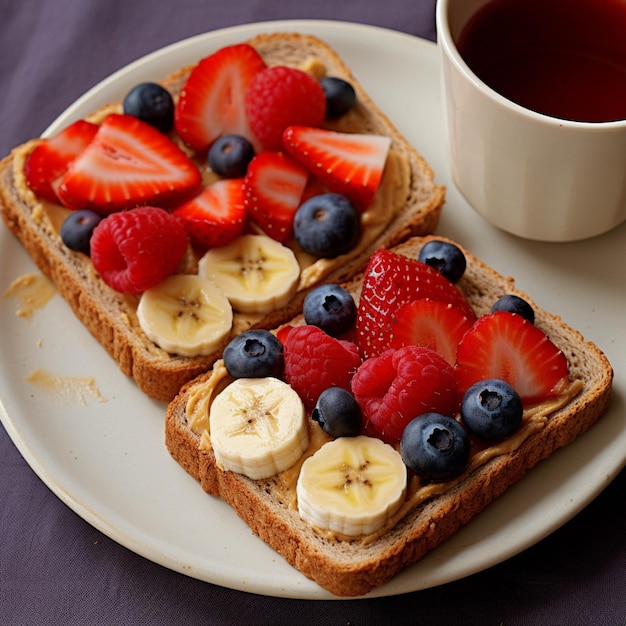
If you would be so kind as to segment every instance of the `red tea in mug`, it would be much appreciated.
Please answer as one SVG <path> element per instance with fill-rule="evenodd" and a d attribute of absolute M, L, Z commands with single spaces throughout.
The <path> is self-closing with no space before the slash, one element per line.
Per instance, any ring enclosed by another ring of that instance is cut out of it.
<path fill-rule="evenodd" d="M 626 0 L 493 0 L 477 11 L 460 34 L 457 44 L 460 54 L 471 69 L 483 82 L 505 97 L 529 109 L 551 116 L 569 120 L 592 122 L 612 121 L 626 119 Z"/>

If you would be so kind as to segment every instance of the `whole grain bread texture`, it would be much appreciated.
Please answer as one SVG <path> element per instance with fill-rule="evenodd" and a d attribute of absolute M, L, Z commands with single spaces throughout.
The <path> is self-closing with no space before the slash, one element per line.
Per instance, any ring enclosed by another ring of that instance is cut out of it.
<path fill-rule="evenodd" d="M 144 393 L 160 401 L 170 401 L 183 384 L 208 369 L 221 354 L 223 346 L 213 354 L 196 357 L 183 357 L 167 353 L 148 339 L 140 328 L 136 315 L 137 298 L 117 293 L 106 285 L 96 273 L 88 257 L 65 248 L 58 234 L 60 216 L 50 214 L 25 183 L 23 167 L 26 156 L 40 140 L 36 139 L 16 148 L 0 162 L 0 209 L 4 222 L 20 241 L 42 272 L 51 279 L 79 319 L 117 362 L 123 373 L 133 378 Z M 404 204 L 379 236 L 357 255 L 341 257 L 339 264 L 323 280 L 330 282 L 342 282 L 349 279 L 364 267 L 373 249 L 392 246 L 410 236 L 431 233 L 436 228 L 445 198 L 445 188 L 434 181 L 434 173 L 426 161 L 407 141 L 388 118 L 375 104 L 345 63 L 331 47 L 314 36 L 292 33 L 260 35 L 249 41 L 260 53 L 269 65 L 290 65 L 308 68 L 312 71 L 347 79 L 357 91 L 357 105 L 340 119 L 324 124 L 329 128 L 346 132 L 381 134 L 391 137 L 393 149 L 405 156 L 410 168 L 410 186 Z M 240 321 L 234 332 L 250 327 L 272 328 L 299 313 L 308 288 L 299 291 L 286 307 L 259 318 Z M 193 65 L 180 69 L 162 81 L 176 99 Z M 121 112 L 121 103 L 113 103 L 87 117 L 92 121 L 100 121 L 108 112 Z M 190 254 L 180 271 L 195 271 L 194 260 Z"/>
<path fill-rule="evenodd" d="M 211 376 L 211 371 L 187 384 L 167 409 L 165 424 L 166 445 L 174 459 L 195 479 L 207 493 L 224 499 L 262 540 L 283 556 L 291 565 L 325 589 L 338 596 L 360 596 L 385 583 L 450 537 L 538 463 L 591 427 L 609 406 L 613 373 L 611 365 L 601 350 L 563 322 L 561 318 L 539 308 L 528 295 L 516 289 L 514 280 L 502 276 L 464 250 L 468 263 L 467 271 L 458 284 L 478 316 L 489 311 L 494 301 L 504 294 L 516 294 L 526 299 L 536 310 L 536 323 L 564 353 L 569 363 L 570 378 L 581 386 L 580 392 L 551 414 L 541 429 L 532 433 L 514 450 L 502 453 L 452 482 L 447 490 L 416 505 L 390 529 L 374 541 L 345 541 L 324 537 L 312 530 L 299 516 L 296 507 L 287 505 L 284 488 L 279 477 L 256 481 L 218 467 L 211 450 L 200 446 L 201 437 L 189 428 L 186 410 L 189 396 Z M 421 247 L 428 237 L 409 240 L 393 249 L 406 256 L 416 258 Z M 346 286 L 358 297 L 362 279 L 357 277 Z M 309 429 L 320 428 L 310 420 Z"/>

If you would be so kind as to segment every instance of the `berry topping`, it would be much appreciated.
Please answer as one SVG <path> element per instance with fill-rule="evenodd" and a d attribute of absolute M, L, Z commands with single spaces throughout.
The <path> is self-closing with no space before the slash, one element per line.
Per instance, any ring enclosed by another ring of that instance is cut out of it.
<path fill-rule="evenodd" d="M 335 438 L 356 436 L 360 434 L 362 425 L 362 417 L 360 407 L 351 392 L 339 387 L 330 387 L 321 393 L 312 414 L 312 419 L 317 422 L 326 433 Z"/>
<path fill-rule="evenodd" d="M 246 224 L 247 214 L 244 204 L 242 185 L 242 179 L 222 179 L 208 186 L 199 195 L 176 208 L 172 214 L 181 221 L 187 234 L 193 243 L 201 248 L 205 248 L 224 245 L 230 242 L 243 233 Z"/>
<path fill-rule="evenodd" d="M 340 194 L 332 193 L 327 193 L 309 199 L 300 206 L 295 214 L 293 221 L 294 235 L 301 248 L 306 252 L 314 256 L 324 258 L 335 258 L 352 250 L 360 238 L 360 215 L 348 198 Z"/>
<path fill-rule="evenodd" d="M 459 247 L 452 243 L 440 240 L 431 240 L 424 244 L 418 255 L 418 260 L 432 267 L 438 271 L 452 283 L 456 283 L 464 274 L 466 267 L 466 259 L 464 254 Z"/>
<path fill-rule="evenodd" d="M 303 303 L 303 316 L 307 324 L 318 326 L 328 334 L 335 337 L 349 330 L 353 326 L 356 319 L 356 305 L 351 293 L 337 284 L 323 284 L 310 291 L 306 296 Z"/>
<path fill-rule="evenodd" d="M 284 353 L 283 346 L 277 337 L 268 331 L 260 329 L 253 329 L 244 332 L 232 339 L 226 347 L 223 354 L 224 364 L 229 374 L 236 378 L 263 378 L 268 376 L 281 377 L 284 369 Z"/>
<path fill-rule="evenodd" d="M 310 75 L 298 69 L 284 66 L 274 66 L 259 72 L 250 82 L 245 98 L 246 113 L 250 127 L 265 149 L 274 150 L 282 150 L 282 136 L 285 129 L 290 125 L 318 126 L 324 121 L 326 109 L 326 101 L 324 92 L 318 81 Z"/>
<path fill-rule="evenodd" d="M 403 256 L 388 250 L 379 250 L 372 255 L 366 269 L 357 315 L 357 343 L 364 357 L 377 355 L 389 347 L 394 330 L 395 313 L 402 304 L 419 299 L 426 298 L 444 302 L 460 309 L 468 319 L 475 320 L 475 315 L 461 291 L 437 271 L 423 263 Z"/>
<path fill-rule="evenodd" d="M 426 412 L 435 412 L 451 415 L 456 407 L 456 383 L 453 369 L 442 357 L 432 350 L 418 346 L 408 346 L 398 349 L 389 349 L 378 356 L 365 360 L 353 377 L 351 388 L 362 410 L 365 422 L 369 424 L 378 436 L 388 443 L 399 442 L 405 427 L 410 420 Z"/>
<path fill-rule="evenodd" d="M 208 163 L 212 170 L 219 175 L 226 178 L 242 178 L 245 176 L 248 166 L 254 155 L 254 149 L 251 143 L 245 138 L 239 135 L 229 134 L 220 137 L 214 142 L 209 150 L 208 157 Z"/>
<path fill-rule="evenodd" d="M 60 235 L 63 242 L 66 246 L 72 250 L 84 253 L 88 256 L 90 255 L 90 242 L 93 231 L 103 218 L 100 214 L 87 209 L 72 211 L 63 222 L 60 229 Z"/>
<path fill-rule="evenodd" d="M 326 389 L 333 386 L 350 389 L 350 382 L 361 361 L 357 348 L 354 344 L 331 337 L 315 326 L 306 325 L 292 328 L 284 339 L 285 361 L 285 379 L 298 394 L 309 411 L 313 409 L 321 393 Z"/>
<path fill-rule="evenodd" d="M 483 439 L 495 441 L 503 439 L 515 432 L 521 423 L 523 415 L 523 407 L 521 399 L 515 390 L 507 382 L 497 379 L 492 379 L 477 382 L 466 391 L 461 402 L 461 417 L 468 431 Z"/>
<path fill-rule="evenodd" d="M 201 175 L 197 167 L 170 139 L 151 126 L 133 116 L 112 114 L 104 120 L 93 140 L 75 160 L 60 182 L 59 195 L 64 205 L 72 209 L 89 208 L 102 213 L 107 213 L 144 204 L 162 205 L 166 202 L 196 190 L 201 183 Z"/>
<path fill-rule="evenodd" d="M 270 237 L 282 243 L 293 235 L 293 220 L 307 182 L 308 174 L 304 167 L 284 153 L 265 151 L 254 157 L 249 166 L 244 181 L 244 201 L 249 215 L 260 228 Z"/>
<path fill-rule="evenodd" d="M 459 387 L 459 393 L 462 394 L 473 384 L 484 379 L 497 378 L 505 381 L 515 389 L 524 403 L 534 403 L 543 401 L 559 394 L 569 382 L 567 360 L 563 354 L 544 332 L 519 315 L 503 311 L 498 311 L 480 317 L 459 343 L 455 368 Z"/>
<path fill-rule="evenodd" d="M 330 191 L 346 195 L 359 211 L 363 211 L 371 204 L 381 181 L 385 164 L 391 141 L 388 137 L 374 135 L 345 133 L 306 126 L 290 126 L 284 131 L 283 142 L 286 150 L 306 167 L 314 175 L 320 178 L 327 186 Z"/>
<path fill-rule="evenodd" d="M 141 120 L 153 126 L 163 133 L 167 133 L 173 128 L 174 118 L 174 103 L 171 94 L 159 84 L 151 82 L 145 82 L 137 85 L 127 94 L 123 102 L 123 110 L 124 114 L 136 116 Z"/>
<path fill-rule="evenodd" d="M 428 481 L 439 482 L 449 480 L 461 474 L 467 466 L 470 454 L 470 442 L 468 434 L 456 420 L 448 416 L 435 413 L 427 413 L 412 420 L 407 426 L 401 439 L 400 452 L 405 464 L 420 477 Z"/>
<path fill-rule="evenodd" d="M 391 347 L 397 348 L 407 345 L 417 345 L 431 348 L 440 354 L 451 365 L 455 365 L 457 345 L 467 330 L 473 326 L 474 316 L 469 318 L 464 310 L 457 306 L 451 305 L 441 301 L 426 299 L 420 299 L 403 304 L 398 308 L 393 317 L 393 326 L 391 342 Z"/>
<path fill-rule="evenodd" d="M 119 292 L 136 294 L 149 289 L 174 272 L 181 260 L 187 247 L 187 238 L 180 222 L 164 210 L 159 208 L 146 206 L 126 211 L 114 213 L 104 218 L 94 230 L 91 240 L 91 257 L 94 267 L 107 285 Z"/>
<path fill-rule="evenodd" d="M 223 48 L 203 59 L 193 68 L 181 92 L 175 111 L 175 127 L 180 137 L 193 149 L 198 152 L 205 152 L 218 137 L 225 134 L 237 134 L 245 137 L 254 144 L 254 136 L 249 126 L 245 111 L 245 93 L 253 77 L 265 68 L 265 62 L 254 48 L 247 44 L 239 44 Z"/>
<path fill-rule="evenodd" d="M 346 81 L 337 77 L 325 77 L 320 80 L 320 84 L 325 94 L 326 102 L 326 118 L 331 119 L 335 119 L 342 116 L 353 107 L 356 102 L 356 94 L 352 85 Z"/>
<path fill-rule="evenodd" d="M 29 155 L 26 161 L 24 170 L 28 186 L 40 197 L 51 202 L 58 202 L 57 190 L 61 179 L 66 172 L 70 163 L 76 159 L 93 139 L 97 133 L 98 125 L 82 120 L 78 120 L 51 138 L 42 140 Z"/>
<path fill-rule="evenodd" d="M 506 311 L 519 314 L 533 324 L 535 320 L 535 315 L 533 307 L 524 299 L 514 294 L 508 294 L 499 298 L 493 305 L 490 312 L 499 311 Z"/>

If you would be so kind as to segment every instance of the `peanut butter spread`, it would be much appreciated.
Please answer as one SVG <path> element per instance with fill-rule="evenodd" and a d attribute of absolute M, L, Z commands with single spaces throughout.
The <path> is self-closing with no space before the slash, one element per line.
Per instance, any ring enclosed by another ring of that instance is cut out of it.
<path fill-rule="evenodd" d="M 371 543 L 387 532 L 415 507 L 433 497 L 445 493 L 495 457 L 515 451 L 532 435 L 543 428 L 551 415 L 564 406 L 583 389 L 583 382 L 576 379 L 558 396 L 550 400 L 524 409 L 522 424 L 514 434 L 501 442 L 474 451 L 464 472 L 453 480 L 437 483 L 423 483 L 417 475 L 412 475 L 409 479 L 405 502 L 387 524 L 377 532 L 356 539 L 364 543 Z M 209 413 L 212 399 L 230 380 L 221 358 L 216 364 L 210 376 L 204 383 L 196 385 L 189 392 L 186 407 L 186 414 L 189 428 L 201 438 L 200 448 L 206 451 L 211 451 L 209 425 Z M 302 463 L 330 439 L 311 419 L 309 422 L 310 442 L 307 449 L 295 465 L 276 476 L 273 486 L 277 491 L 277 498 L 292 509 L 297 511 L 296 485 Z M 337 533 L 315 528 L 317 533 L 330 539 L 350 541 L 355 541 L 354 537 L 343 537 Z"/>

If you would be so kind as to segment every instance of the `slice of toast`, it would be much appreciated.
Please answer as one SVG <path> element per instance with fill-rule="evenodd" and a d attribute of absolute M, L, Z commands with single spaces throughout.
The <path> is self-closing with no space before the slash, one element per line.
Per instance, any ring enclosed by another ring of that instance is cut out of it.
<path fill-rule="evenodd" d="M 153 398 L 164 401 L 171 400 L 183 384 L 209 368 L 220 355 L 222 347 L 210 356 L 184 357 L 169 354 L 150 341 L 141 330 L 136 315 L 137 298 L 119 294 L 108 287 L 95 272 L 89 258 L 66 249 L 57 233 L 63 210 L 44 205 L 26 185 L 23 170 L 25 158 L 38 142 L 34 140 L 13 150 L 0 164 L 0 208 L 4 222 L 19 239 L 43 273 L 51 278 L 76 315 L 116 361 L 125 374 L 134 378 L 140 389 Z M 257 49 L 269 65 L 281 64 L 303 67 L 314 73 L 336 76 L 349 81 L 357 92 L 357 105 L 346 115 L 324 125 L 335 130 L 386 135 L 391 138 L 394 152 L 401 155 L 410 169 L 406 197 L 401 207 L 385 226 L 367 244 L 328 266 L 319 280 L 343 283 L 363 268 L 373 249 L 392 246 L 410 236 L 431 233 L 436 228 L 444 201 L 445 189 L 434 181 L 434 174 L 422 156 L 406 141 L 388 118 L 374 103 L 335 51 L 315 37 L 297 34 L 269 34 L 256 37 L 249 42 Z M 235 328 L 240 330 L 249 326 L 272 328 L 299 313 L 306 292 L 313 284 L 302 287 L 286 307 L 261 317 L 236 316 Z M 192 66 L 183 68 L 164 79 L 163 83 L 176 98 L 191 70 Z M 122 105 L 117 102 L 88 116 L 91 121 L 100 121 L 108 112 L 120 112 Z M 194 268 L 193 260 L 188 267 Z"/>
<path fill-rule="evenodd" d="M 188 383 L 168 406 L 165 429 L 166 444 L 172 456 L 208 493 L 223 498 L 263 541 L 267 543 L 303 574 L 337 596 L 356 596 L 364 594 L 388 581 L 405 567 L 413 563 L 451 536 L 536 464 L 587 430 L 607 410 L 610 400 L 613 371 L 604 354 L 577 331 L 569 327 L 557 316 L 542 310 L 525 294 L 516 289 L 513 278 L 505 278 L 464 250 L 467 260 L 467 271 L 458 284 L 478 316 L 488 313 L 493 303 L 503 294 L 516 294 L 527 300 L 535 309 L 535 322 L 563 352 L 568 360 L 572 392 L 551 408 L 540 428 L 508 439 L 508 445 L 494 444 L 482 461 L 470 461 L 469 470 L 448 484 L 440 494 L 436 490 L 422 501 L 418 500 L 398 522 L 375 539 L 347 541 L 321 536 L 299 517 L 293 490 L 285 488 L 285 477 L 278 476 L 265 480 L 252 480 L 242 475 L 220 469 L 201 429 L 190 425 L 203 411 L 207 420 L 210 407 L 206 394 L 215 376 L 219 377 L 218 367 Z M 427 238 L 412 238 L 393 249 L 406 256 L 415 258 Z M 358 276 L 346 286 L 358 298 L 361 281 Z M 310 432 L 320 427 L 310 420 Z M 302 323 L 301 316 L 292 323 Z M 291 476 L 286 484 L 294 484 Z"/>

